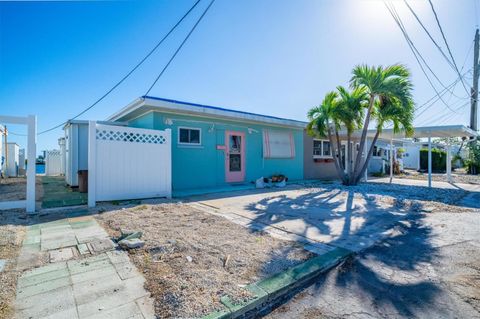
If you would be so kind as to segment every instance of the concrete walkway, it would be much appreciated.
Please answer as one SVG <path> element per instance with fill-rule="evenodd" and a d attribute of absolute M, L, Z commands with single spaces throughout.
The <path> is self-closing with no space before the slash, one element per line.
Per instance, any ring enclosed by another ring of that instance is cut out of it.
<path fill-rule="evenodd" d="M 154 318 L 153 303 L 144 287 L 144 278 L 130 261 L 127 253 L 114 250 L 115 246 L 106 233 L 91 216 L 80 216 L 60 219 L 29 226 L 18 261 L 19 270 L 24 270 L 17 282 L 16 319 L 55 318 Z"/>
<path fill-rule="evenodd" d="M 432 188 L 453 189 L 459 189 L 471 192 L 480 192 L 480 184 L 451 183 L 440 181 L 432 181 Z M 428 180 L 422 180 L 403 178 L 393 178 L 392 183 L 396 184 L 414 186 L 428 187 Z M 369 182 L 382 183 L 390 183 L 389 177 L 384 177 L 380 178 L 369 178 Z"/>

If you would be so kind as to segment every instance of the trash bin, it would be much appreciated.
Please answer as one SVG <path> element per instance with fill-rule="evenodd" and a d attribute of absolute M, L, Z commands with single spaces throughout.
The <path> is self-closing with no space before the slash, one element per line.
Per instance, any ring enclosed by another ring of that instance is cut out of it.
<path fill-rule="evenodd" d="M 79 170 L 78 173 L 78 178 L 79 192 L 83 193 L 87 193 L 88 191 L 88 170 Z"/>

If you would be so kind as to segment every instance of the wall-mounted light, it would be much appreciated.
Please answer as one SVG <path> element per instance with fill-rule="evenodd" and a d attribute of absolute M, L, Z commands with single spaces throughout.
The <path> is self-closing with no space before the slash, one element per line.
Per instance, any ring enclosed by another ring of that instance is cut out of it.
<path fill-rule="evenodd" d="M 167 125 L 173 125 L 173 120 L 169 118 L 165 118 L 164 120 L 164 124 Z"/>
<path fill-rule="evenodd" d="M 212 124 L 210 128 L 208 130 L 209 134 L 210 133 L 214 132 L 215 126 L 215 124 Z"/>
<path fill-rule="evenodd" d="M 250 134 L 254 133 L 252 132 L 258 133 L 258 130 L 256 130 L 252 128 L 248 128 L 248 133 Z"/>

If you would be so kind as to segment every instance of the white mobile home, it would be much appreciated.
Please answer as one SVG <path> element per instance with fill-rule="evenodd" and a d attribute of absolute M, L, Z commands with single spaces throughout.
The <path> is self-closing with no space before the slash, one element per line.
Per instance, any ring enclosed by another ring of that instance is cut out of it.
<path fill-rule="evenodd" d="M 72 187 L 78 187 L 78 171 L 88 169 L 88 121 L 76 120 L 71 120 L 64 126 L 65 136 L 65 168 L 66 166 L 65 177 L 66 183 Z"/>

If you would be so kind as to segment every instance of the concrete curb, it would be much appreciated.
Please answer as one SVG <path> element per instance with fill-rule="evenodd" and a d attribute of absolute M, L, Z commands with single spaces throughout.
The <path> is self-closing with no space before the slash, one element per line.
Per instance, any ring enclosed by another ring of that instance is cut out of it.
<path fill-rule="evenodd" d="M 234 303 L 227 295 L 220 298 L 224 308 L 202 317 L 204 319 L 219 319 L 248 318 L 256 316 L 271 309 L 273 305 L 277 305 L 282 299 L 287 298 L 296 291 L 305 287 L 314 279 L 321 274 L 337 265 L 342 261 L 354 253 L 351 251 L 338 247 L 326 253 L 315 257 L 303 263 L 271 277 L 261 280 L 246 287 L 254 296 L 254 298 L 242 303 Z"/>

